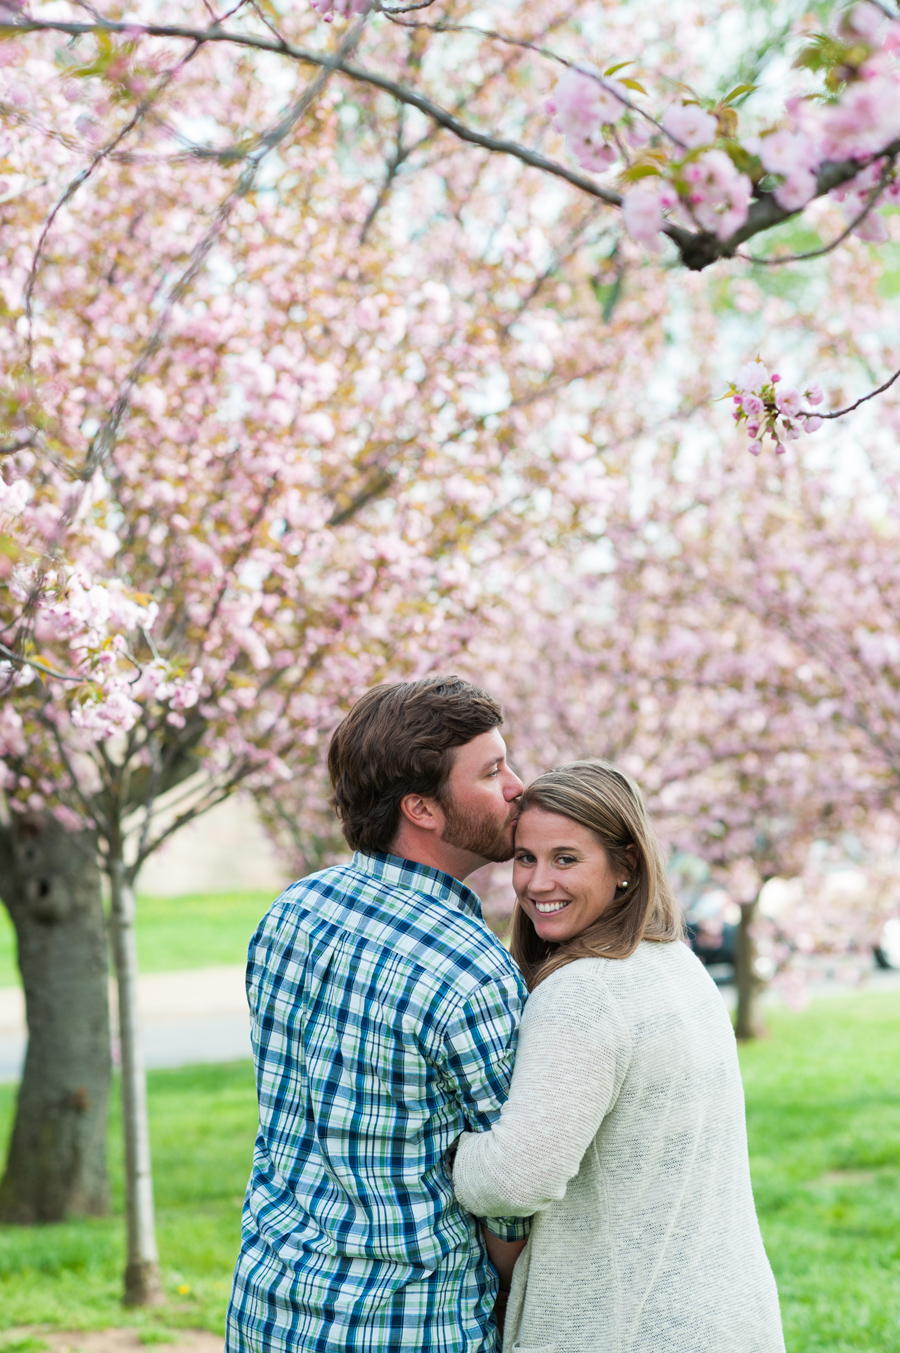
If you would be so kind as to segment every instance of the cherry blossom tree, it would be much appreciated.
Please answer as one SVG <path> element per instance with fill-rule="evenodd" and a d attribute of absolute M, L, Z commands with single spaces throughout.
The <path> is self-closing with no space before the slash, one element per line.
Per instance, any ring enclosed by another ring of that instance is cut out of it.
<path fill-rule="evenodd" d="M 709 405 L 732 381 L 735 415 L 785 443 L 841 411 L 840 385 L 896 366 L 896 338 L 874 300 L 887 255 L 858 237 L 894 189 L 895 27 L 856 9 L 819 41 L 802 25 L 766 51 L 805 62 L 807 93 L 831 89 L 832 103 L 783 105 L 764 80 L 704 81 L 703 23 L 722 7 L 688 7 L 666 20 L 636 2 L 607 9 L 604 42 L 628 53 L 640 31 L 643 67 L 604 73 L 582 67 L 596 36 L 590 12 L 525 4 L 503 35 L 469 31 L 464 11 L 354 14 L 327 30 L 312 10 L 245 5 L 210 22 L 206 11 L 98 16 L 79 7 L 28 10 L 7 0 L 2 57 L 3 175 L 3 471 L 0 477 L 0 641 L 5 664 L 0 748 L 11 850 L 62 827 L 108 875 L 120 1000 L 127 1135 L 130 1300 L 152 1299 L 158 1280 L 143 1083 L 134 1017 L 134 880 L 142 862 L 169 834 L 239 786 L 301 788 L 342 701 L 383 674 L 425 671 L 459 657 L 489 668 L 503 652 L 525 669 L 535 642 L 566 665 L 509 701 L 538 714 L 568 683 L 587 713 L 607 698 L 623 723 L 606 734 L 617 755 L 631 755 L 655 807 L 685 778 L 710 805 L 733 792 L 716 767 L 763 756 L 753 719 L 774 689 L 751 671 L 728 679 L 721 603 L 707 585 L 668 599 L 655 583 L 648 546 L 679 539 L 672 511 L 683 469 L 654 463 L 653 446 L 690 419 L 729 453 L 737 445 L 725 412 Z M 624 601 L 643 608 L 639 641 L 614 664 L 603 608 L 631 623 Z M 606 594 L 602 550 L 640 561 L 641 590 Z M 717 636 L 695 690 L 686 687 L 684 645 L 701 645 L 703 624 Z M 772 266 L 736 257 L 746 239 L 777 227 Z M 629 522 L 646 521 L 647 491 L 666 529 L 623 544 Z M 797 212 L 823 261 L 791 261 Z M 311 809 L 302 839 L 311 859 L 331 848 Z M 532 641 L 510 601 L 532 599 L 540 623 Z M 633 457 L 635 502 L 619 503 L 615 487 Z M 830 191 L 851 192 L 852 239 Z M 515 627 L 524 646 L 482 645 Z M 174 821 L 160 818 L 162 796 L 176 797 Z M 739 857 L 741 824 L 725 824 Z M 745 57 L 734 44 L 724 74 Z"/>
<path fill-rule="evenodd" d="M 113 84 L 126 103 L 114 140 L 118 146 L 147 115 L 160 89 L 141 72 L 139 56 L 153 39 L 182 39 L 181 67 L 203 47 L 222 46 L 240 58 L 263 53 L 364 87 L 379 119 L 393 102 L 461 141 L 516 160 L 614 210 L 633 239 L 652 250 L 665 238 L 687 268 L 701 271 L 721 259 L 739 259 L 752 267 L 781 266 L 794 257 L 774 238 L 775 252 L 764 256 L 742 254 L 744 243 L 804 213 L 817 226 L 828 194 L 843 204 L 847 226 L 798 256 L 809 260 L 839 247 L 851 232 L 878 243 L 888 235 L 883 214 L 900 194 L 895 162 L 900 149 L 900 25 L 890 3 L 835 4 L 823 29 L 798 9 L 787 26 L 764 32 L 749 78 L 724 89 L 733 66 L 747 65 L 747 51 L 734 50 L 734 5 L 694 3 L 667 21 L 638 1 L 606 8 L 602 39 L 586 8 L 557 12 L 543 3 L 521 6 L 508 30 L 475 24 L 454 4 L 370 5 L 359 0 L 318 0 L 310 10 L 283 14 L 259 0 L 197 25 L 159 15 L 100 16 L 73 6 L 70 17 L 27 11 L 22 0 L 8 0 L 8 32 L 20 43 L 46 32 L 93 40 L 98 50 L 86 68 Z M 751 398 L 751 422 L 765 410 L 775 439 L 850 410 L 803 409 L 801 397 L 766 395 L 764 382 L 737 392 Z M 345 27 L 343 42 L 328 47 L 314 30 L 316 13 Z M 475 91 L 465 73 L 473 65 L 501 74 Z M 410 61 L 409 35 L 429 56 Z M 407 154 L 401 138 L 392 173 L 400 172 Z M 642 38 L 640 66 L 630 55 L 638 29 Z M 724 39 L 717 47 L 704 40 L 703 28 Z M 796 69 L 785 89 L 784 62 Z M 100 451 L 110 438 L 106 428 L 98 434 Z M 601 66 L 587 58 L 601 46 Z M 865 399 L 889 387 L 893 376 Z"/>
<path fill-rule="evenodd" d="M 669 453 L 660 453 L 654 467 L 608 480 L 594 507 L 603 511 L 602 535 L 591 540 L 596 523 L 541 556 L 538 565 L 510 573 L 496 600 L 483 606 L 480 626 L 455 661 L 466 674 L 486 684 L 503 698 L 511 757 L 525 779 L 567 759 L 601 756 L 623 765 L 641 784 L 660 832 L 670 847 L 700 858 L 740 906 L 737 1031 L 742 1038 L 759 1033 L 762 967 L 792 999 L 801 995 L 810 953 L 827 954 L 842 964 L 871 962 L 871 941 L 888 899 L 882 886 L 862 900 L 833 895 L 821 887 L 821 854 L 810 853 L 817 842 L 839 847 L 851 835 L 862 843 L 885 831 L 878 766 L 845 720 L 836 720 L 833 696 L 809 693 L 810 673 L 796 687 L 803 655 L 769 597 L 773 579 L 797 577 L 797 558 L 815 543 L 796 522 L 792 555 L 764 535 L 752 550 L 734 520 L 759 518 L 784 529 L 784 503 L 794 479 L 778 478 L 777 489 L 760 494 L 752 463 L 729 471 L 707 460 L 679 479 Z M 295 835 L 296 867 L 309 863 L 303 840 L 318 840 L 338 854 L 340 842 L 328 837 L 327 797 L 321 784 L 315 800 L 299 794 L 296 782 L 284 782 L 264 794 L 268 817 L 303 825 Z M 475 880 L 492 923 L 501 929 L 513 904 L 508 869 L 494 866 Z M 760 912 L 760 897 L 769 879 L 803 877 L 805 901 L 775 918 Z M 850 592 L 857 565 L 849 559 L 840 583 Z M 810 616 L 817 617 L 815 598 L 807 594 Z M 839 534 L 843 518 L 837 511 L 832 526 Z M 888 852 L 882 841 L 876 871 Z"/>
<path fill-rule="evenodd" d="M 52 215 L 82 153 L 76 125 L 86 83 L 60 87 L 51 48 L 25 58 L 30 103 L 14 116 L 27 135 L 10 152 L 49 166 L 47 181 L 9 200 L 3 226 L 10 244 L 2 281 L 17 322 L 4 331 L 6 365 L 23 384 L 10 405 L 29 401 L 27 445 L 5 458 L 0 508 L 9 541 L 1 592 L 8 695 L 0 711 L 6 831 L 12 856 L 64 830 L 107 874 L 120 1012 L 129 1222 L 128 1300 L 149 1301 L 159 1293 L 144 1085 L 135 1015 L 134 881 L 143 861 L 176 830 L 233 791 L 302 775 L 341 701 L 389 670 L 418 672 L 465 643 L 514 559 L 589 503 L 601 470 L 572 473 L 617 422 L 633 436 L 643 417 L 614 396 L 637 378 L 648 345 L 662 340 L 661 303 L 626 304 L 600 328 L 593 278 L 605 236 L 594 215 L 559 201 L 553 211 L 513 173 L 502 179 L 470 160 L 434 159 L 427 134 L 409 149 L 420 157 L 399 186 L 337 165 L 353 145 L 390 162 L 402 124 L 386 132 L 318 87 L 314 112 L 305 85 L 289 105 L 310 113 L 299 137 L 288 114 L 278 117 L 278 157 L 254 187 L 231 150 L 273 96 L 249 70 L 242 82 L 216 50 L 180 72 L 179 98 L 188 100 L 191 79 L 220 93 L 205 104 L 220 143 L 184 142 L 173 92 L 142 124 L 137 146 L 106 156 L 89 184 Z M 34 1142 L 23 1125 L 7 1170 L 8 1195 Z M 10 910 L 20 928 L 37 921 L 14 897 Z M 18 1191 L 8 1210 L 20 1219 L 29 1205 Z M 187 229 L 199 220 L 204 264 Z M 99 430 L 116 426 L 100 455 Z"/>
<path fill-rule="evenodd" d="M 623 564 L 632 586 L 637 572 L 651 568 L 638 585 L 644 598 L 654 592 L 654 574 L 665 598 L 661 620 L 699 707 L 711 754 L 706 765 L 674 782 L 657 801 L 670 840 L 707 860 L 742 905 L 738 1030 L 749 1036 L 758 1022 L 753 1008 L 755 947 L 758 940 L 769 971 L 777 972 L 783 990 L 796 992 L 808 953 L 826 955 L 859 974 L 871 965 L 872 945 L 890 902 L 896 841 L 890 737 L 890 659 L 877 646 L 891 625 L 885 602 L 892 594 L 895 481 L 874 471 L 850 493 L 846 474 L 807 475 L 792 465 L 762 492 L 748 493 L 748 467 L 707 465 L 682 489 L 683 502 L 655 503 L 638 529 L 639 551 Z M 865 897 L 846 897 L 822 886 L 821 851 L 826 846 L 865 865 L 871 882 Z M 776 918 L 759 913 L 761 886 L 775 876 L 801 876 L 803 903 Z M 876 671 L 859 661 L 870 636 Z M 666 645 L 647 673 L 665 671 Z"/>

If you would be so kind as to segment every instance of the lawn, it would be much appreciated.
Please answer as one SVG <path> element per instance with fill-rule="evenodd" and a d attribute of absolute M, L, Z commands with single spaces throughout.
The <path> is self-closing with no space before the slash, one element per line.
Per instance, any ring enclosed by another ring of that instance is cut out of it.
<path fill-rule="evenodd" d="M 114 1215 L 109 1218 L 59 1224 L 43 1228 L 0 1227 L 0 1330 L 38 1322 L 61 1328 L 95 1328 L 136 1323 L 150 1330 L 178 1327 L 221 1329 L 239 1237 L 242 1197 L 250 1167 L 257 1109 L 250 1062 L 149 1073 L 149 1090 L 158 1234 L 168 1306 L 148 1313 L 124 1312 L 119 1302 L 123 1251 L 121 1151 L 118 1114 L 114 1109 L 110 1135 Z M 0 1085 L 0 1113 L 5 1131 L 13 1106 L 13 1086 Z"/>
<path fill-rule="evenodd" d="M 822 1000 L 801 1014 L 773 1012 L 770 1038 L 742 1049 L 754 1182 L 763 1231 L 781 1292 L 788 1353 L 896 1353 L 900 1348 L 900 1037 L 900 992 Z M 0 1329 L 43 1321 L 59 1327 L 143 1323 L 148 1340 L 157 1329 L 191 1326 L 220 1331 L 237 1242 L 240 1200 L 249 1166 L 254 1125 L 254 1096 L 248 1064 L 151 1073 L 150 1096 L 160 1240 L 169 1307 L 149 1314 L 124 1313 L 117 1301 L 123 1237 L 120 1218 L 45 1228 L 0 1230 Z M 0 1114 L 7 1119 L 12 1109 L 12 1089 L 0 1086 Z M 120 1158 L 117 1148 L 113 1160 L 117 1209 L 120 1203 Z"/>
<path fill-rule="evenodd" d="M 148 972 L 245 962 L 248 943 L 258 921 L 274 899 L 272 893 L 259 891 L 220 895 L 190 895 L 172 898 L 139 898 L 137 930 L 140 970 Z M 0 987 L 18 983 L 13 926 L 5 909 L 0 905 Z"/>

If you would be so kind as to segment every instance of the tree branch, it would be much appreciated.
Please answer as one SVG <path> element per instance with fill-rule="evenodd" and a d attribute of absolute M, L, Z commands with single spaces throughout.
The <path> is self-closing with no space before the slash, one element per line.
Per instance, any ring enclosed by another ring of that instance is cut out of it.
<path fill-rule="evenodd" d="M 342 74 L 347 78 L 379 90 L 417 110 L 461 140 L 495 153 L 508 155 L 613 206 L 622 206 L 622 195 L 518 143 L 479 132 L 425 96 L 407 86 L 345 60 L 340 53 L 333 57 L 307 49 L 279 38 L 230 31 L 218 25 L 205 29 L 173 24 L 136 24 L 117 21 L 90 23 L 26 19 L 0 25 L 0 33 L 56 31 L 76 36 L 94 32 L 125 33 L 132 37 L 136 31 L 149 36 L 175 38 L 201 43 L 220 42 L 280 54 L 297 61 Z M 724 241 L 708 231 L 693 231 L 673 223 L 667 223 L 662 232 L 675 243 L 683 263 L 691 271 L 701 271 L 721 258 L 732 258 L 743 242 L 800 214 L 803 209 L 787 210 L 779 206 L 771 192 L 761 193 L 751 207 L 745 224 Z M 818 172 L 815 199 L 852 179 L 870 163 L 884 155 L 894 157 L 900 154 L 900 138 L 865 160 L 826 162 Z"/>
<path fill-rule="evenodd" d="M 831 252 L 847 239 L 852 232 L 865 220 L 877 204 L 894 165 L 894 158 L 890 157 L 886 162 L 878 182 L 870 192 L 862 210 L 833 241 L 819 249 L 792 255 L 766 258 L 738 253 L 736 257 L 757 265 L 776 266 L 801 261 L 805 261 L 826 255 Z"/>
<path fill-rule="evenodd" d="M 0 446 L 0 456 L 13 455 L 32 446 L 35 439 L 33 433 L 29 433 L 14 442 L 4 446 Z"/>
<path fill-rule="evenodd" d="M 608 79 L 588 68 L 581 62 L 568 59 L 534 41 L 514 37 L 495 30 L 485 30 L 473 25 L 449 23 L 429 23 L 421 21 L 408 21 L 391 16 L 404 12 L 385 9 L 381 11 L 398 26 L 414 29 L 423 29 L 436 33 L 460 32 L 476 35 L 533 52 L 568 69 L 573 70 L 593 81 L 619 101 L 628 109 L 652 124 L 660 134 L 665 136 L 681 149 L 686 151 L 688 146 L 663 127 L 661 123 L 632 101 Z"/>
<path fill-rule="evenodd" d="M 37 660 L 28 658 L 16 652 L 0 641 L 0 652 L 6 661 L 17 668 L 27 666 L 40 673 L 57 680 L 79 684 L 89 683 L 91 677 L 66 674 L 55 669 Z"/>
<path fill-rule="evenodd" d="M 30 365 L 32 346 L 33 295 L 44 247 L 51 228 L 59 212 L 74 196 L 78 190 L 90 177 L 99 164 L 112 153 L 141 122 L 152 105 L 162 94 L 179 71 L 192 60 L 202 45 L 197 39 L 191 49 L 175 65 L 165 72 L 155 87 L 141 100 L 133 114 L 121 130 L 92 156 L 90 162 L 70 182 L 51 210 L 45 222 L 35 249 L 25 288 L 25 312 L 28 329 L 27 343 Z"/>
<path fill-rule="evenodd" d="M 864 403 L 874 398 L 888 389 L 900 378 L 900 370 L 897 370 L 889 379 L 876 389 L 859 399 L 854 403 L 842 409 L 828 413 L 817 414 L 821 419 L 836 419 L 854 411 Z M 816 410 L 807 411 L 816 414 Z"/>
<path fill-rule="evenodd" d="M 709 232 L 692 232 L 669 222 L 662 231 L 675 243 L 686 267 L 693 271 L 701 271 L 719 259 L 733 257 L 742 243 L 756 235 L 801 214 L 804 209 L 788 210 L 779 206 L 771 192 L 761 194 L 752 205 L 746 223 L 724 242 Z M 849 160 L 824 163 L 817 175 L 817 188 L 813 201 L 854 178 L 871 163 L 885 155 L 893 158 L 900 154 L 900 138 L 864 160 Z"/>
<path fill-rule="evenodd" d="M 340 73 L 354 81 L 380 90 L 400 102 L 416 108 L 427 117 L 462 140 L 496 153 L 509 155 L 532 167 L 562 179 L 581 191 L 615 206 L 622 205 L 621 194 L 603 187 L 592 180 L 516 142 L 478 132 L 431 100 L 406 86 L 338 57 L 332 58 L 275 38 L 233 32 L 216 26 L 203 30 L 180 25 L 141 24 L 110 21 L 99 24 L 24 19 L 18 22 L 0 25 L 0 33 L 55 31 L 77 36 L 94 32 L 126 32 L 132 35 L 137 31 L 149 36 L 181 38 L 191 41 L 228 43 L 283 55 L 297 61 Z"/>

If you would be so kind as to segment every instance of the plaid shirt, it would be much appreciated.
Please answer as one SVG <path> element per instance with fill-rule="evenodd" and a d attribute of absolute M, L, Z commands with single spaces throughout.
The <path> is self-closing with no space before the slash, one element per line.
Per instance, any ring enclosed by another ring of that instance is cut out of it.
<path fill-rule="evenodd" d="M 247 974 L 260 1119 L 227 1324 L 227 1353 L 385 1353 L 402 1348 L 421 1353 L 494 1353 L 498 1342 L 491 1312 L 497 1285 L 475 1221 L 455 1200 L 446 1153 L 464 1130 L 487 1131 L 507 1097 L 525 988 L 509 955 L 483 924 L 478 897 L 448 874 L 392 856 L 356 854 L 351 862 L 296 882 L 274 903 L 251 940 Z M 527 1236 L 529 1220 L 488 1220 L 493 1233 L 508 1240 Z"/>

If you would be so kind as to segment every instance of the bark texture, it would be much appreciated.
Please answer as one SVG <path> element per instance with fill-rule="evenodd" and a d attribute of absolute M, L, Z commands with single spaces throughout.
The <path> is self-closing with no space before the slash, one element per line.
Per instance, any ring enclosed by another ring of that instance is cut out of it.
<path fill-rule="evenodd" d="M 68 1217 L 103 1214 L 108 1208 L 108 1183 L 105 1158 L 107 1113 L 111 1073 L 108 998 L 108 966 L 101 884 L 92 837 L 67 833 L 52 817 L 14 818 L 8 827 L 0 825 L 0 893 L 15 926 L 28 1025 L 28 1047 L 6 1167 L 0 1186 L 0 1221 L 22 1224 L 59 1221 Z"/>
<path fill-rule="evenodd" d="M 741 904 L 741 916 L 737 937 L 735 961 L 737 997 L 735 1032 L 737 1039 L 744 1041 L 762 1036 L 765 1032 L 762 1016 L 760 998 L 763 986 L 756 971 L 756 960 L 757 954 L 753 931 L 758 909 L 758 898 L 751 902 Z"/>

